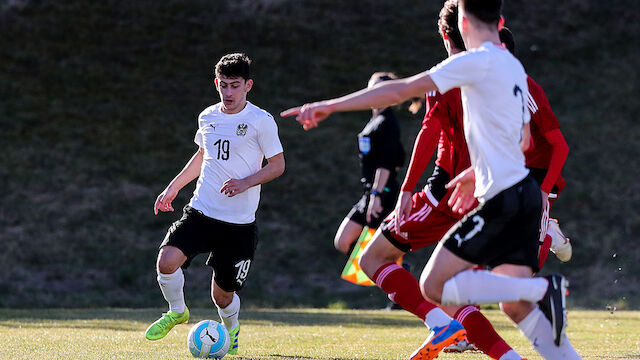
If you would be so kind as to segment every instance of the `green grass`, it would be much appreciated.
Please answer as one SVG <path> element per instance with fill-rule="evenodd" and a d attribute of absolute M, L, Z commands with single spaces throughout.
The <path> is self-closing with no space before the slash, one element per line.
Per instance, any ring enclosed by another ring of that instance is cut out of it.
<path fill-rule="evenodd" d="M 427 329 L 408 312 L 399 311 L 300 309 L 265 309 L 244 310 L 241 314 L 242 330 L 240 340 L 240 354 L 228 359 L 405 359 L 424 339 Z M 94 359 L 191 359 L 186 347 L 186 337 L 190 326 L 180 324 L 164 339 L 154 342 L 146 341 L 143 333 L 147 325 L 159 315 L 159 310 L 107 309 L 59 310 L 0 310 L 0 336 L 3 340 L 0 349 L 0 359 L 15 360 L 20 359 L 49 358 L 61 360 Z M 637 335 L 640 324 L 640 312 L 624 311 L 613 312 L 576 310 L 570 313 L 569 338 L 584 359 L 627 359 L 640 358 L 640 340 Z M 483 310 L 500 334 L 522 355 L 530 359 L 540 359 L 527 341 L 498 310 Z M 214 309 L 193 309 L 190 325 L 204 319 L 217 319 Z M 486 359 L 481 353 L 466 353 L 462 355 L 442 354 L 438 359 Z"/>

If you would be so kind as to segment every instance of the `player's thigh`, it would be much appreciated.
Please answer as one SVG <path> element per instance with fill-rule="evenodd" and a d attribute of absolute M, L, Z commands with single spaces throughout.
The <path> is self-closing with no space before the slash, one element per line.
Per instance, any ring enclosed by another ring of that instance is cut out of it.
<path fill-rule="evenodd" d="M 206 264 L 212 267 L 214 271 L 214 281 L 224 291 L 231 292 L 240 290 L 244 285 L 253 262 L 258 240 L 258 232 L 255 223 L 249 224 L 232 224 L 222 223 L 217 226 L 213 247 Z"/>
<path fill-rule="evenodd" d="M 399 258 L 405 254 L 405 251 L 402 251 L 389 241 L 380 229 L 378 229 L 363 251 L 359 261 L 359 264 L 363 271 L 370 277 L 383 265 L 389 263 L 395 263 Z"/>
<path fill-rule="evenodd" d="M 207 252 L 206 247 L 206 237 L 205 235 L 208 231 L 208 218 L 198 211 L 186 205 L 183 211 L 183 216 L 178 220 L 174 222 L 168 230 L 162 243 L 161 244 L 157 264 L 158 270 L 163 273 L 172 273 L 179 267 L 187 268 L 193 258 L 200 253 Z"/>
<path fill-rule="evenodd" d="M 440 303 L 443 289 L 445 282 L 460 272 L 473 268 L 475 264 L 467 261 L 459 257 L 444 246 L 441 241 L 435 249 L 423 271 L 420 280 L 421 289 L 424 296 L 436 302 Z"/>
<path fill-rule="evenodd" d="M 346 254 L 349 250 L 353 243 L 357 240 L 361 233 L 364 226 L 351 220 L 349 217 L 344 218 L 337 231 L 334 240 L 334 245 L 336 249 Z"/>

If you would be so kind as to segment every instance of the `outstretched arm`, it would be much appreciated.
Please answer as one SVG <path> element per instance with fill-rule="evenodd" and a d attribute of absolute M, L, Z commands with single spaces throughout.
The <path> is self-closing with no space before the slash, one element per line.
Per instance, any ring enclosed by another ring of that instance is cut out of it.
<path fill-rule="evenodd" d="M 229 179 L 224 182 L 220 192 L 230 197 L 234 196 L 245 191 L 251 187 L 268 182 L 278 177 L 283 174 L 285 167 L 285 162 L 283 153 L 280 153 L 267 159 L 267 164 L 255 173 L 242 179 Z"/>
<path fill-rule="evenodd" d="M 171 203 L 181 189 L 199 176 L 203 159 L 203 148 L 200 148 L 192 157 L 181 171 L 170 183 L 157 198 L 154 205 L 154 212 L 157 216 L 158 211 L 166 212 L 169 211 L 174 211 Z"/>
<path fill-rule="evenodd" d="M 413 97 L 424 96 L 428 91 L 438 90 L 428 73 L 424 72 L 411 77 L 395 80 L 381 82 L 371 88 L 367 88 L 341 97 L 313 103 L 309 103 L 302 106 L 289 109 L 280 113 L 281 117 L 296 116 L 297 121 L 302 124 L 305 130 L 317 127 L 319 122 L 324 120 L 331 114 L 335 112 L 341 112 L 370 109 L 373 108 L 381 108 L 400 103 Z"/>

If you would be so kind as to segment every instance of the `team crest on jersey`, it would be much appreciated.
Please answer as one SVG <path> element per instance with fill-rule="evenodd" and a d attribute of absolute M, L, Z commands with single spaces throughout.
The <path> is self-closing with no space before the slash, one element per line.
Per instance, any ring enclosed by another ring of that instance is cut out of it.
<path fill-rule="evenodd" d="M 247 132 L 248 126 L 248 125 L 244 123 L 240 123 L 242 124 L 239 124 L 236 131 L 236 135 L 241 136 L 245 136 Z"/>

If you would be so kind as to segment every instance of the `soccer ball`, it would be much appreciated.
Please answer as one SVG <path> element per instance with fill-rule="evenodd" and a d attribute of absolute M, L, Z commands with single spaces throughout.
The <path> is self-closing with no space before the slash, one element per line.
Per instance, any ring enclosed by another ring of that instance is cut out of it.
<path fill-rule="evenodd" d="M 187 341 L 188 349 L 193 356 L 199 358 L 209 358 L 220 359 L 226 355 L 230 346 L 230 339 L 228 331 L 225 326 L 218 322 L 213 320 L 202 320 L 192 327 L 188 334 Z"/>

